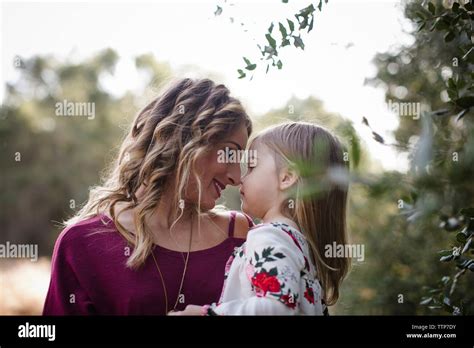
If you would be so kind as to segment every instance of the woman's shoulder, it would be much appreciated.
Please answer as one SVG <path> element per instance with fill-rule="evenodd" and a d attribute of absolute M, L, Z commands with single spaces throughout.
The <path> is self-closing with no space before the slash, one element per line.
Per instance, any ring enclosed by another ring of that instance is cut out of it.
<path fill-rule="evenodd" d="M 213 213 L 215 217 L 219 222 L 219 225 L 225 227 L 228 232 L 232 225 L 234 230 L 233 237 L 237 238 L 246 239 L 250 228 L 254 226 L 252 219 L 247 215 L 242 212 L 233 210 L 220 210 Z"/>
<path fill-rule="evenodd" d="M 113 235 L 115 238 L 118 234 L 102 233 L 103 232 L 111 232 L 116 230 L 111 220 L 106 217 L 105 215 L 99 214 L 68 225 L 60 233 L 55 244 L 55 250 L 60 248 L 64 250 L 78 249 L 84 246 L 90 245 L 104 239 L 110 239 Z M 81 252 L 85 252 L 83 248 Z"/>

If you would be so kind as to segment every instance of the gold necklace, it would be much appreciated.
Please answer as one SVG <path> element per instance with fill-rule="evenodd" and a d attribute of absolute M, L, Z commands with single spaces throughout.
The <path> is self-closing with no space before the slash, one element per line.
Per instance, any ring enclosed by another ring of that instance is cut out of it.
<path fill-rule="evenodd" d="M 183 273 L 177 298 L 174 306 L 172 310 L 173 311 L 175 310 L 179 300 L 180 294 L 181 296 L 182 287 L 184 282 L 184 278 L 186 273 L 188 262 L 191 249 L 192 241 L 193 229 L 193 225 L 192 214 L 191 216 L 191 232 L 189 242 L 189 246 L 187 254 L 185 261 L 185 264 Z M 163 288 L 165 297 L 165 315 L 167 315 L 169 311 L 168 310 L 168 299 L 166 287 L 163 276 L 156 259 L 152 250 L 152 256 L 154 260 L 157 269 L 159 273 Z M 184 260 L 184 256 L 183 254 L 183 258 Z"/>

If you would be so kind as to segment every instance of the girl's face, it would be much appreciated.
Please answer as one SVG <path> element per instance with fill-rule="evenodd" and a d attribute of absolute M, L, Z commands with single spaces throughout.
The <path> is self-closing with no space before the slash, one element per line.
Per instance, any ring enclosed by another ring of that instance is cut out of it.
<path fill-rule="evenodd" d="M 249 155 L 256 154 L 257 158 L 249 161 L 247 172 L 241 179 L 241 188 L 240 190 L 242 202 L 242 210 L 251 216 L 257 218 L 262 219 L 271 208 L 279 204 L 279 193 L 278 189 L 279 185 L 278 175 L 273 152 L 264 145 L 259 144 L 249 149 Z"/>
<path fill-rule="evenodd" d="M 240 184 L 241 170 L 239 162 L 228 158 L 222 155 L 222 151 L 231 150 L 236 151 L 245 149 L 248 141 L 247 128 L 243 125 L 225 141 L 214 146 L 210 152 L 196 160 L 196 170 L 201 182 L 201 210 L 206 211 L 212 209 L 215 205 L 217 199 L 220 198 L 222 190 L 224 190 L 227 185 L 231 185 L 235 186 Z M 186 200 L 193 202 L 198 202 L 199 197 L 198 188 L 198 183 L 192 174 L 188 182 Z"/>

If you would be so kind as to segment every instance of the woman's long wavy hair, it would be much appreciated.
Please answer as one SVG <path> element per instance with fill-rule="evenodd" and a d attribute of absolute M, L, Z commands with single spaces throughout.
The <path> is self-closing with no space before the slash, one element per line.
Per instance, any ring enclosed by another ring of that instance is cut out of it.
<path fill-rule="evenodd" d="M 228 138 L 244 124 L 249 135 L 252 131 L 251 121 L 238 99 L 229 96 L 229 90 L 222 84 L 217 85 L 209 79 L 194 80 L 186 78 L 177 81 L 164 91 L 162 95 L 153 100 L 140 111 L 133 121 L 132 126 L 121 146 L 118 158 L 114 162 L 103 184 L 91 189 L 88 201 L 75 216 L 65 222 L 66 227 L 104 212 L 108 212 L 120 233 L 134 249 L 127 261 L 127 266 L 134 269 L 142 265 L 150 254 L 153 247 L 153 236 L 147 225 L 147 220 L 153 213 L 168 186 L 174 184 L 174 199 L 166 203 L 172 205 L 172 225 L 177 222 L 183 211 L 182 203 L 186 194 L 185 189 L 192 174 L 197 183 L 198 201 L 193 208 L 200 213 L 201 183 L 195 167 L 196 160 L 202 155 L 206 154 L 218 143 Z M 122 211 L 133 209 L 135 232 L 129 231 L 119 222 L 114 207 L 120 201 L 125 207 Z M 140 189 L 139 197 L 136 193 Z"/>
<path fill-rule="evenodd" d="M 327 181 L 328 175 L 331 169 L 339 169 L 348 170 L 348 162 L 344 161 L 344 148 L 340 141 L 328 131 L 321 127 L 305 122 L 291 122 L 271 127 L 256 135 L 250 142 L 249 146 L 253 147 L 262 144 L 273 152 L 278 172 L 285 166 L 296 170 L 298 177 L 297 183 L 279 209 L 283 214 L 297 223 L 309 243 L 312 260 L 316 267 L 317 274 L 323 288 L 326 303 L 333 306 L 338 300 L 340 286 L 350 267 L 350 259 L 346 257 L 325 257 L 325 249 L 328 244 L 332 249 L 334 241 L 338 246 L 347 244 L 346 221 L 346 210 L 348 190 L 348 185 Z"/>

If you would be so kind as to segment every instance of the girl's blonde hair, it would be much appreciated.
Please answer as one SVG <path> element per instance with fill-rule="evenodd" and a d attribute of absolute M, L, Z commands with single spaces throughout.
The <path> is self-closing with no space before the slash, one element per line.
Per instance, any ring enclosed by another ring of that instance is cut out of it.
<path fill-rule="evenodd" d="M 331 168 L 349 168 L 343 157 L 344 148 L 337 138 L 324 128 L 305 122 L 290 122 L 268 128 L 257 135 L 249 144 L 253 147 L 261 143 L 273 152 L 278 171 L 287 165 L 297 172 L 298 177 L 297 182 L 280 208 L 282 214 L 296 222 L 305 236 L 310 247 L 311 255 L 324 290 L 326 303 L 331 306 L 338 301 L 340 286 L 350 267 L 350 259 L 345 257 L 341 258 L 331 258 L 325 257 L 325 245 L 333 246 L 333 242 L 344 245 L 347 243 L 346 228 L 346 208 L 348 185 L 334 184 L 327 177 Z"/>
<path fill-rule="evenodd" d="M 186 185 L 192 174 L 196 180 L 198 188 L 198 201 L 195 210 L 200 213 L 201 182 L 196 172 L 195 163 L 199 156 L 209 152 L 216 144 L 228 138 L 244 124 L 250 136 L 252 129 L 251 120 L 238 100 L 229 96 L 229 90 L 222 84 L 217 85 L 209 79 L 196 80 L 185 78 L 175 82 L 158 97 L 153 100 L 138 113 L 133 122 L 131 128 L 121 146 L 118 158 L 114 162 L 104 184 L 91 189 L 88 201 L 76 215 L 64 223 L 68 226 L 108 210 L 120 234 L 135 248 L 127 261 L 127 267 L 137 268 L 143 264 L 152 251 L 153 243 L 153 236 L 147 225 L 147 221 L 161 200 L 166 187 L 174 183 L 174 198 L 166 203 L 172 206 L 174 225 L 182 213 Z M 134 209 L 135 231 L 132 233 L 119 223 L 114 207 L 118 202 L 125 202 L 125 210 Z M 137 198 L 138 188 L 142 190 Z"/>

